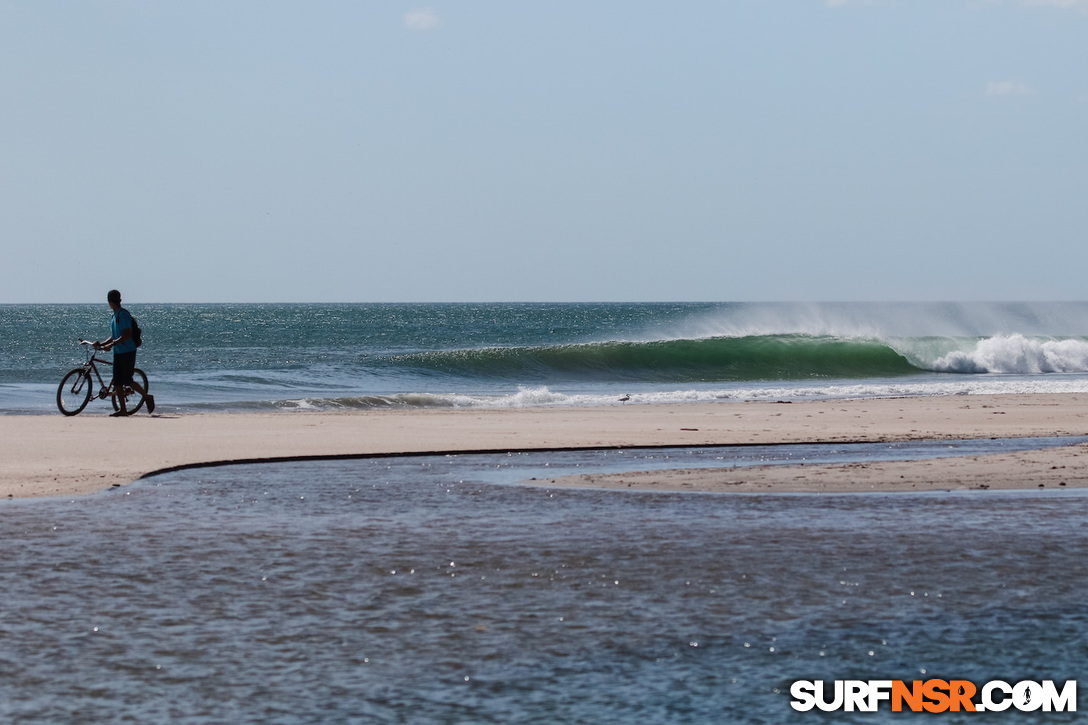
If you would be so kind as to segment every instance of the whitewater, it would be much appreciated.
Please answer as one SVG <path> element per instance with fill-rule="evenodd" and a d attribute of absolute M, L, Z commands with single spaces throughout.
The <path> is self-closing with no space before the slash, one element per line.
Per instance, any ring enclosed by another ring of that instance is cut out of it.
<path fill-rule="evenodd" d="M 280 410 L 397 407 L 505 407 L 621 404 L 1014 393 L 1088 392 L 1088 303 L 665 303 L 311 304 L 138 304 L 129 305 L 145 332 L 138 365 L 148 373 L 160 404 L 176 410 Z M 104 305 L 0 305 L 0 413 L 29 413 L 54 411 L 55 388 L 64 372 L 82 362 L 76 340 L 106 338 L 110 310 Z"/>

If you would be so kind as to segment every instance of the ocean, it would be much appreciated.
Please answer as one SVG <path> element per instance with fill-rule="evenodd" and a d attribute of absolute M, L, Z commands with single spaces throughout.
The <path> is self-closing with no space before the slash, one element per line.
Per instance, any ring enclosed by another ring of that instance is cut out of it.
<path fill-rule="evenodd" d="M 1088 390 L 1088 303 L 773 304 L 769 303 L 509 304 L 133 304 L 129 306 L 145 333 L 138 365 L 147 372 L 159 405 L 174 412 L 402 407 L 508 407 L 554 405 L 612 405 L 628 394 L 630 403 L 840 398 L 1018 392 L 1083 392 Z M 77 338 L 107 338 L 110 310 L 104 305 L 0 305 L 0 412 L 41 414 L 55 409 L 55 390 L 64 372 L 83 361 Z"/>
<path fill-rule="evenodd" d="M 935 492 L 922 494 L 748 495 L 552 489 L 545 479 L 564 473 L 966 455 L 1072 441 L 926 443 L 399 457 L 218 467 L 169 473 L 87 497 L 0 501 L 0 721 L 15 723 L 567 723 L 1078 722 L 1079 712 L 922 713 L 794 711 L 789 688 L 797 680 L 1070 681 L 1081 676 L 1088 643 L 1085 490 Z M 661 304 L 301 305 L 130 305 L 145 334 L 139 360 L 164 411 L 331 410 L 388 407 L 498 407 L 907 396 L 1088 391 L 1088 304 Z M 54 398 L 61 375 L 82 360 L 76 339 L 106 337 L 109 311 L 104 305 L 0 306 L 0 413 L 57 415 Z"/>

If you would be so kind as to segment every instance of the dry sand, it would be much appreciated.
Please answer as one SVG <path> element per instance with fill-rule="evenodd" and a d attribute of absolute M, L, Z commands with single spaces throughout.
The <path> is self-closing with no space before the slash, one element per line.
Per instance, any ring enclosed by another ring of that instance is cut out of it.
<path fill-rule="evenodd" d="M 208 463 L 409 452 L 503 450 L 613 446 L 866 441 L 1088 435 L 1088 394 L 1003 396 L 963 396 L 769 403 L 725 403 L 499 410 L 376 410 L 361 412 L 281 412 L 265 414 L 141 414 L 120 420 L 89 411 L 72 418 L 57 415 L 0 416 L 0 497 L 65 496 L 86 494 L 131 482 L 152 472 Z M 570 477 L 555 484 L 686 490 L 764 491 L 854 491 L 1002 487 L 1031 488 L 1088 485 L 1088 448 L 1078 446 L 1044 451 L 919 462 L 750 468 L 736 473 L 719 470 Z"/>

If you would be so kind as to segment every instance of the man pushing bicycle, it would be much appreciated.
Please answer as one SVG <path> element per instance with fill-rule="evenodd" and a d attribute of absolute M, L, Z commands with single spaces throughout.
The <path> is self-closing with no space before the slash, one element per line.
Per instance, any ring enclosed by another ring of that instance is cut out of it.
<path fill-rule="evenodd" d="M 134 324 L 131 314 L 121 306 L 121 293 L 115 289 L 108 292 L 107 301 L 114 313 L 111 322 L 111 338 L 105 341 L 97 341 L 93 344 L 97 349 L 112 350 L 114 354 L 113 370 L 114 374 L 113 386 L 115 390 L 121 390 L 123 386 L 128 385 L 138 393 L 145 396 L 148 414 L 153 413 L 155 406 L 154 397 L 133 380 L 136 361 L 137 342 L 133 335 Z M 117 395 L 119 409 L 110 417 L 129 416 L 124 395 Z"/>

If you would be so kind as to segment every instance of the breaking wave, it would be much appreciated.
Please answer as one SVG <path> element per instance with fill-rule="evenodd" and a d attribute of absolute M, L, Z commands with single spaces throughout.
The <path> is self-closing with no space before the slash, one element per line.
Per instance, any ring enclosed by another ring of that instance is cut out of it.
<path fill-rule="evenodd" d="M 791 334 L 634 342 L 618 341 L 550 346 L 500 347 L 414 353 L 387 358 L 388 364 L 455 376 L 491 379 L 588 380 L 666 382 L 721 382 L 898 376 L 919 372 L 903 355 L 880 341 Z"/>
<path fill-rule="evenodd" d="M 549 346 L 502 347 L 423 352 L 388 357 L 384 364 L 429 373 L 490 380 L 689 382 L 728 382 L 899 377 L 928 372 L 975 374 L 1088 373 L 1088 338 L 1037 338 L 1015 335 L 980 338 L 905 338 L 889 340 L 788 334 L 633 342 L 619 341 Z"/>
<path fill-rule="evenodd" d="M 1060 339 L 1027 337 L 1018 334 L 1005 336 L 996 336 L 979 340 L 969 349 L 952 351 L 935 360 L 929 367 L 932 371 L 968 374 L 1023 374 L 1082 373 L 1088 371 L 1088 339 L 1080 338 Z"/>

